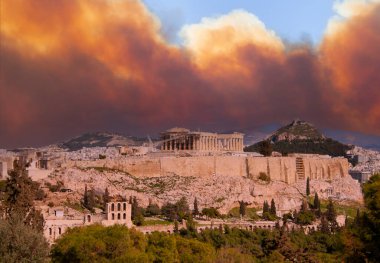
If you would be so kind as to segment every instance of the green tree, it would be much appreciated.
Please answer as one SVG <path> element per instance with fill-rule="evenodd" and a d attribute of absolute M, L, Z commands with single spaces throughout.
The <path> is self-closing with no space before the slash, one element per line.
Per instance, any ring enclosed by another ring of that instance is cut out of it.
<path fill-rule="evenodd" d="M 370 261 L 376 262 L 380 262 L 380 251 L 378 247 L 380 243 L 380 174 L 375 174 L 370 178 L 368 182 L 363 185 L 364 201 L 367 209 L 359 214 L 359 219 L 357 225 L 353 230 L 353 233 L 358 236 L 363 244 L 363 253 L 367 256 Z"/>
<path fill-rule="evenodd" d="M 194 202 L 193 209 L 194 207 L 193 211 L 193 215 L 199 215 L 198 201 L 196 197 L 195 196 Z"/>
<path fill-rule="evenodd" d="M 217 218 L 221 217 L 221 214 L 220 213 L 216 208 L 212 207 L 210 208 L 203 208 L 202 210 L 202 214 L 208 217 L 209 218 Z"/>
<path fill-rule="evenodd" d="M 189 213 L 190 215 L 190 210 L 189 205 L 185 197 L 182 197 L 180 200 L 175 203 L 177 218 L 178 216 L 178 220 L 181 220 L 185 218 Z"/>
<path fill-rule="evenodd" d="M 89 192 L 88 190 L 88 205 L 87 209 L 91 211 L 92 212 L 96 211 L 94 209 L 96 205 L 96 198 L 95 193 L 93 189 L 92 188 Z"/>
<path fill-rule="evenodd" d="M 270 211 L 269 211 L 271 215 L 276 216 L 276 207 L 274 199 L 272 199 L 271 202 Z"/>
<path fill-rule="evenodd" d="M 89 207 L 89 195 L 87 187 L 87 185 L 86 183 L 84 192 L 83 197 L 83 206 L 87 208 Z"/>
<path fill-rule="evenodd" d="M 334 205 L 331 199 L 329 199 L 329 202 L 327 206 L 326 217 L 326 219 L 330 222 L 336 222 L 336 213 Z"/>
<path fill-rule="evenodd" d="M 111 201 L 110 192 L 109 194 L 108 187 L 107 188 L 106 186 L 105 191 L 103 195 L 103 199 L 104 207 L 106 207 L 106 204 Z"/>
<path fill-rule="evenodd" d="M 158 205 L 153 203 L 150 201 L 145 211 L 145 215 L 148 216 L 156 216 L 161 214 L 161 210 Z"/>
<path fill-rule="evenodd" d="M 135 225 L 140 226 L 144 223 L 144 215 L 143 217 L 144 212 L 142 208 L 139 206 L 137 198 L 134 196 L 132 200 L 131 211 L 131 216 L 132 220 Z"/>
<path fill-rule="evenodd" d="M 321 222 L 319 228 L 319 230 L 323 233 L 328 234 L 330 233 L 330 229 L 329 224 L 325 216 L 322 216 L 321 218 Z"/>
<path fill-rule="evenodd" d="M 243 201 L 239 201 L 239 206 L 240 204 L 239 209 L 239 214 L 243 217 L 246 215 L 247 203 Z"/>
<path fill-rule="evenodd" d="M 8 263 L 29 262 L 49 262 L 48 258 L 49 252 L 49 245 L 40 231 L 25 224 L 22 218 L 17 218 L 13 217 L 12 220 L 0 220 L 0 262 Z"/>
<path fill-rule="evenodd" d="M 171 221 L 177 220 L 176 207 L 174 204 L 170 203 L 166 203 L 162 206 L 161 211 L 162 215 L 164 216 Z"/>
<path fill-rule="evenodd" d="M 271 155 L 273 151 L 273 147 L 271 142 L 267 140 L 265 140 L 261 142 L 259 146 L 259 153 L 265 156 L 271 156 Z"/>
<path fill-rule="evenodd" d="M 145 251 L 148 244 L 145 236 L 136 230 L 128 228 L 122 225 L 116 225 L 109 227 L 104 227 L 100 225 L 93 225 L 86 227 L 74 228 L 67 231 L 61 238 L 57 240 L 56 244 L 52 247 L 51 256 L 53 262 L 132 262 L 151 262 L 149 255 Z"/>
<path fill-rule="evenodd" d="M 306 186 L 306 195 L 309 196 L 310 196 L 310 181 L 309 177 L 307 177 Z"/>
<path fill-rule="evenodd" d="M 43 227 L 43 219 L 41 213 L 35 209 L 34 204 L 34 200 L 36 199 L 36 195 L 39 189 L 39 185 L 32 181 L 28 174 L 26 168 L 26 164 L 20 161 L 15 161 L 13 170 L 9 172 L 9 176 L 6 181 L 5 190 L 5 199 L 3 205 L 5 212 L 5 217 L 9 220 L 23 219 L 24 223 L 32 227 L 42 231 Z"/>
<path fill-rule="evenodd" d="M 319 197 L 317 193 L 315 193 L 313 204 L 313 208 L 317 210 L 320 209 L 320 202 Z"/>
<path fill-rule="evenodd" d="M 263 213 L 269 213 L 269 206 L 267 201 L 264 201 L 263 208 Z"/>

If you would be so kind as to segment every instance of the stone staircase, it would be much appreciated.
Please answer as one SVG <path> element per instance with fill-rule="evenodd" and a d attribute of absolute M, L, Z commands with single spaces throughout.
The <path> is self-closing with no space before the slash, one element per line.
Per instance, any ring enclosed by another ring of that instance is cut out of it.
<path fill-rule="evenodd" d="M 298 178 L 298 180 L 304 180 L 305 178 L 305 169 L 304 165 L 303 158 L 301 158 L 297 157 L 296 160 L 296 170 Z"/>

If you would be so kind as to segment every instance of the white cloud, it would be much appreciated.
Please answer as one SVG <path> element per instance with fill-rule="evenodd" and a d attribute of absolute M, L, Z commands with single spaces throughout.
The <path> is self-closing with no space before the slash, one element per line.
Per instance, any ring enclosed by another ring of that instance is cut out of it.
<path fill-rule="evenodd" d="M 185 47 L 191 51 L 197 56 L 206 53 L 209 55 L 216 55 L 229 53 L 241 45 L 252 44 L 260 46 L 271 47 L 282 50 L 284 46 L 280 38 L 275 33 L 275 32 L 266 28 L 265 24 L 254 15 L 244 10 L 235 10 L 227 14 L 213 18 L 203 18 L 200 23 L 196 24 L 186 25 L 180 30 L 180 37 L 183 39 Z"/>

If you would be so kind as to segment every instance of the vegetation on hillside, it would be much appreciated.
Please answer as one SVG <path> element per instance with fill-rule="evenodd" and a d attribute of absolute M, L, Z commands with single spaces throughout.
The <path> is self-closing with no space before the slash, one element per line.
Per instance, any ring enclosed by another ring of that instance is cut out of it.
<path fill-rule="evenodd" d="M 34 201 L 43 198 L 43 193 L 38 184 L 32 181 L 27 172 L 25 163 L 19 162 L 14 162 L 14 169 L 9 174 L 9 176 L 5 182 L 5 186 L 1 195 L 0 206 L 0 262 L 5 262 L 9 263 L 16 262 L 48 262 L 49 247 L 42 233 L 43 225 L 43 219 L 41 213 L 34 208 Z"/>
<path fill-rule="evenodd" d="M 245 148 L 244 151 L 249 152 L 258 152 L 265 156 L 271 156 L 272 151 L 279 152 L 284 155 L 292 153 L 317 154 L 335 156 L 345 156 L 347 151 L 353 147 L 341 143 L 330 138 L 327 138 L 312 125 L 304 121 L 294 120 L 292 123 L 280 128 L 265 140 L 256 143 Z"/>
<path fill-rule="evenodd" d="M 333 157 L 341 156 L 345 156 L 347 151 L 351 149 L 352 147 L 341 143 L 332 139 L 328 138 L 329 139 L 322 139 L 318 140 L 308 139 L 303 140 L 299 139 L 294 140 L 290 141 L 288 140 L 271 143 L 271 149 L 284 155 L 292 153 L 317 154 L 335 156 Z M 258 152 L 260 153 L 268 151 L 262 148 L 266 145 L 262 142 L 257 143 L 252 145 L 245 148 L 244 151 L 249 152 Z"/>
<path fill-rule="evenodd" d="M 277 226 L 274 230 L 257 229 L 253 231 L 226 227 L 219 227 L 219 229 L 210 229 L 197 233 L 190 215 L 187 229 L 180 230 L 177 234 L 154 233 L 145 236 L 134 230 L 122 226 L 104 227 L 95 225 L 84 228 L 72 229 L 61 238 L 53 248 L 52 253 L 52 262 L 182 262 L 380 262 L 380 254 L 378 250 L 380 228 L 380 175 L 376 175 L 363 187 L 366 206 L 366 210 L 358 213 L 352 221 L 348 219 L 346 227 L 339 227 L 336 222 L 336 209 L 334 204 L 330 199 L 322 213 L 319 199 L 316 194 L 310 204 L 306 199 L 299 213 L 285 215 L 283 219 L 285 223 L 290 219 L 302 225 L 309 224 L 316 218 L 321 218 L 318 230 L 307 234 L 302 230 L 288 230 L 284 227 Z M 270 204 L 265 202 L 265 209 L 269 215 L 275 215 L 275 206 L 274 201 Z M 241 214 L 246 207 L 235 208 L 237 213 Z"/>

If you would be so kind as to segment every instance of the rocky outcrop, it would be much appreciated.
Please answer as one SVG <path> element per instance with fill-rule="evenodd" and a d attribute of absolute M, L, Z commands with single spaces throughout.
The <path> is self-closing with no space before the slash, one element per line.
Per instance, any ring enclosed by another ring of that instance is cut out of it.
<path fill-rule="evenodd" d="M 264 201 L 274 199 L 280 211 L 285 211 L 298 209 L 305 195 L 305 180 L 290 184 L 279 181 L 273 181 L 267 182 L 252 178 L 225 175 L 221 176 L 216 175 L 204 177 L 182 176 L 175 174 L 169 174 L 159 177 L 136 177 L 128 173 L 119 170 L 87 168 L 64 168 L 60 171 L 52 174 L 49 180 L 56 181 L 62 181 L 66 187 L 72 189 L 76 198 L 80 198 L 83 193 L 86 184 L 89 189 L 94 188 L 97 192 L 103 192 L 107 186 L 112 195 L 119 194 L 123 196 L 136 196 L 144 207 L 148 204 L 149 199 L 161 205 L 167 202 L 176 202 L 184 195 L 191 205 L 196 196 L 201 207 L 216 207 L 224 214 L 232 208 L 238 206 L 238 200 L 248 202 L 251 206 L 260 207 Z M 360 185 L 348 176 L 331 180 L 311 180 L 312 195 L 316 191 L 322 199 L 332 198 L 340 202 L 351 201 L 362 202 Z"/>

